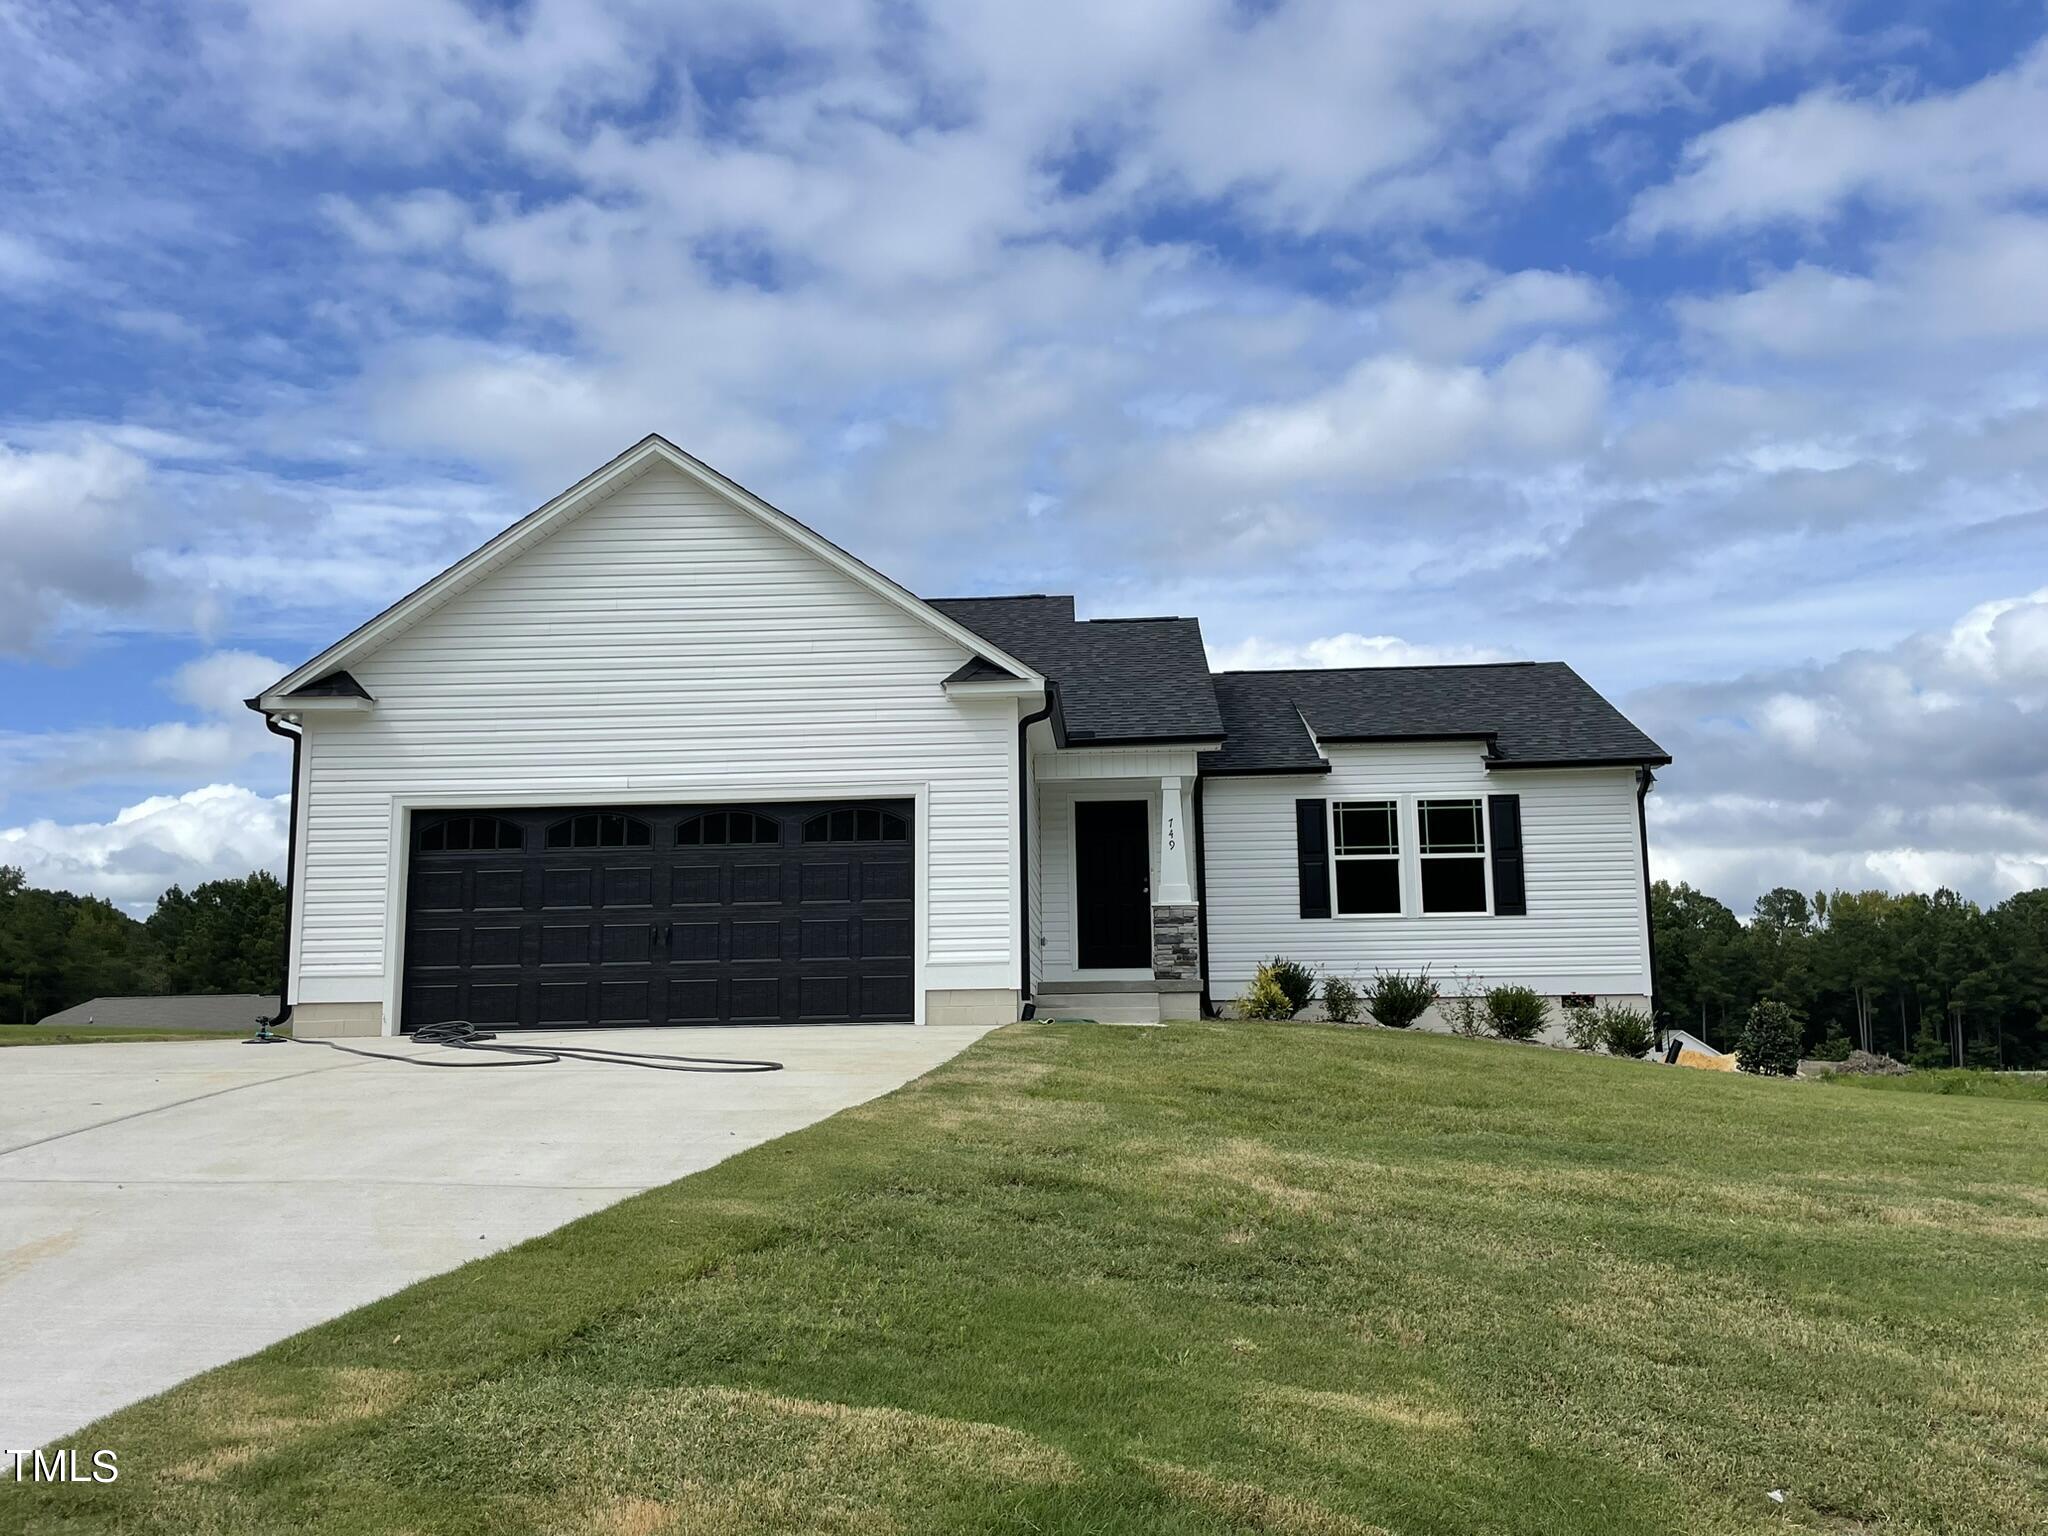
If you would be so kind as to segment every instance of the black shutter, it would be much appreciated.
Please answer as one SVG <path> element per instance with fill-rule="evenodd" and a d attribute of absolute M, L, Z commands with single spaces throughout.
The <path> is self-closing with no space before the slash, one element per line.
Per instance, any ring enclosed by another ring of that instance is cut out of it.
<path fill-rule="evenodd" d="M 1332 913 L 1327 838 L 1327 807 L 1323 799 L 1298 799 L 1296 803 L 1300 917 L 1305 918 L 1329 918 Z"/>
<path fill-rule="evenodd" d="M 1493 881 L 1494 913 L 1498 916 L 1525 916 L 1527 912 L 1519 796 L 1515 794 L 1488 795 L 1489 842 Z"/>

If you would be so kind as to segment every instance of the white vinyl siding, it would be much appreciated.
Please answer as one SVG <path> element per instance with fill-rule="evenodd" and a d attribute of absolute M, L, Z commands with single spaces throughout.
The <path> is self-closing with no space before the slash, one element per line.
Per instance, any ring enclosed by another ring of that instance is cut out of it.
<path fill-rule="evenodd" d="M 312 1002 L 386 999 L 394 880 L 394 800 L 427 796 L 481 807 L 610 799 L 677 802 L 922 789 L 928 825 L 918 828 L 929 875 L 919 900 L 926 987 L 1016 987 L 1013 780 L 1017 713 L 1014 699 L 951 700 L 939 684 L 967 652 L 703 486 L 661 466 L 624 486 L 524 554 L 457 595 L 350 669 L 378 702 L 369 712 L 308 719 L 302 925 L 295 956 L 299 996 Z"/>
<path fill-rule="evenodd" d="M 1333 771 L 1325 775 L 1208 778 L 1203 788 L 1211 994 L 1227 1000 L 1238 996 L 1262 960 L 1277 954 L 1351 976 L 1369 976 L 1375 968 L 1429 969 L 1441 983 L 1459 975 L 1490 984 L 1516 981 L 1544 993 L 1647 994 L 1646 935 L 1634 772 L 1630 768 L 1487 771 L 1476 743 L 1328 745 Z M 1422 915 L 1412 900 L 1405 916 L 1300 918 L 1295 799 L 1353 801 L 1398 798 L 1405 808 L 1404 838 L 1412 836 L 1414 801 L 1498 794 L 1520 795 L 1528 916 Z"/>

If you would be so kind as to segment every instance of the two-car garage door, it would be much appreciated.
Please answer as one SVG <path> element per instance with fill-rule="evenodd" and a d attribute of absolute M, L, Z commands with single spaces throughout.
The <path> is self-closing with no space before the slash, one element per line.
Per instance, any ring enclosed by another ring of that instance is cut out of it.
<path fill-rule="evenodd" d="M 639 1025 L 907 1021 L 913 1017 L 913 807 L 909 801 L 439 811 L 414 813 L 407 904 L 402 1029 L 455 1019 L 496 1027 L 622 1027 Z"/>

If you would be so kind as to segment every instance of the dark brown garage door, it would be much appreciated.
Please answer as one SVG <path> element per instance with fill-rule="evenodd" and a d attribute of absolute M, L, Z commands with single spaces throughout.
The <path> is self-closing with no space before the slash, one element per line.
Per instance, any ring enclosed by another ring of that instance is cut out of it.
<path fill-rule="evenodd" d="M 454 1019 L 500 1028 L 909 1021 L 913 1015 L 913 807 L 909 801 L 440 811 L 414 813 L 407 901 L 403 1030 Z"/>

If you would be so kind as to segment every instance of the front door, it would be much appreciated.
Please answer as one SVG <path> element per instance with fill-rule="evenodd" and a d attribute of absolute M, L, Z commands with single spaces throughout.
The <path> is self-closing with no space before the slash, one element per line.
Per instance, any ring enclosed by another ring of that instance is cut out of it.
<path fill-rule="evenodd" d="M 1152 970 L 1148 803 L 1142 800 L 1082 800 L 1075 802 L 1076 901 L 1078 968 Z"/>

